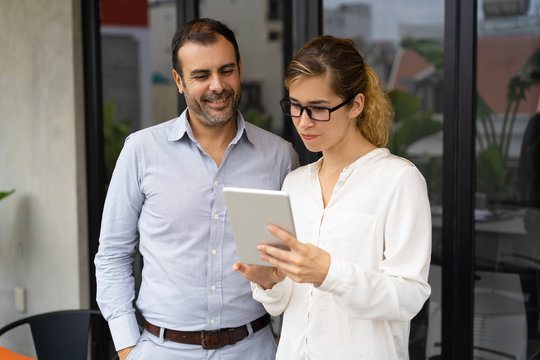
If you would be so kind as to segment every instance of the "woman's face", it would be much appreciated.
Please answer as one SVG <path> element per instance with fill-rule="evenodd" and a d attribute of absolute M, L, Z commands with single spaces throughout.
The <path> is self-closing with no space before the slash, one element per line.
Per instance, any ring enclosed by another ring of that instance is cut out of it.
<path fill-rule="evenodd" d="M 310 119 L 306 111 L 302 112 L 301 116 L 292 118 L 294 124 L 307 149 L 313 152 L 320 152 L 337 151 L 344 146 L 350 140 L 354 138 L 355 134 L 358 130 L 356 126 L 356 117 L 362 111 L 357 109 L 357 99 L 353 99 L 350 103 L 334 111 L 330 115 L 330 120 L 326 122 L 317 121 Z M 342 103 L 346 99 L 342 99 L 331 90 L 328 79 L 326 75 L 301 78 L 291 84 L 289 88 L 289 97 L 292 104 L 296 104 L 308 107 L 321 107 L 332 108 Z"/>

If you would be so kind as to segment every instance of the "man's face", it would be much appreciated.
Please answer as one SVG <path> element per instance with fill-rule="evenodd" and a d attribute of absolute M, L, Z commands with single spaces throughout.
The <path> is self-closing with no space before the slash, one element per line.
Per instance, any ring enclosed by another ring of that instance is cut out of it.
<path fill-rule="evenodd" d="M 188 109 L 190 121 L 196 121 L 206 127 L 219 127 L 236 118 L 236 114 L 241 92 L 241 79 L 240 68 L 241 64 L 237 64 L 233 45 L 221 35 L 217 35 L 218 41 L 212 44 L 206 45 L 190 41 L 180 48 L 178 52 L 183 78 L 173 69 L 173 75 L 180 93 L 184 94 Z"/>

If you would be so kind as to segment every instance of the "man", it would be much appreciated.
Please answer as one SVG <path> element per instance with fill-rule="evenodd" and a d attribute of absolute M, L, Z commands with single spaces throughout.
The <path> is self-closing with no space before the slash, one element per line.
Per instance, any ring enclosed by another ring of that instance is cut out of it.
<path fill-rule="evenodd" d="M 222 192 L 224 186 L 279 189 L 287 173 L 298 165 L 298 158 L 291 145 L 277 136 L 245 122 L 237 109 L 241 92 L 241 61 L 234 33 L 224 25 L 209 18 L 189 22 L 175 34 L 172 41 L 173 75 L 179 91 L 186 97 L 187 109 L 180 117 L 130 135 L 120 155 L 109 187 L 103 215 L 99 250 L 96 256 L 97 300 L 101 310 L 108 322 L 120 359 L 160 359 L 274 359 L 276 346 L 272 335 L 268 316 L 261 304 L 253 300 L 249 283 L 240 274 L 232 272 L 232 265 L 238 260 Z M 140 335 L 132 303 L 135 297 L 132 270 L 133 258 L 137 244 L 143 257 L 142 282 L 136 304 L 145 320 L 145 331 Z"/>

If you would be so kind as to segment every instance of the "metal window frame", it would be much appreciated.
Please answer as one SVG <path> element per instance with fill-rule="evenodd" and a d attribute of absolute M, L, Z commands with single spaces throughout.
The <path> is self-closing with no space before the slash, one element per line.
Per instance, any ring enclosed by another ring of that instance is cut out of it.
<path fill-rule="evenodd" d="M 294 16 L 292 13 L 293 6 L 288 0 L 284 0 L 285 4 L 289 3 L 289 12 L 284 12 L 290 14 L 291 19 L 284 19 L 285 25 L 290 27 L 291 31 L 290 36 L 295 41 L 284 41 L 284 47 L 289 45 L 289 48 L 284 48 L 284 70 L 295 53 L 307 42 L 316 37 L 322 35 L 323 29 L 323 0 L 298 0 L 294 1 Z M 299 155 L 300 165 L 304 165 L 315 161 L 321 157 L 321 153 L 315 153 L 308 151 L 295 129 L 290 119 L 285 118 L 283 136 L 286 140 L 290 141 Z M 285 96 L 289 95 L 286 90 Z M 291 32 L 294 27 L 294 34 Z"/>
<path fill-rule="evenodd" d="M 100 225 L 105 196 L 104 150 L 103 131 L 101 53 L 100 14 L 100 3 L 96 0 L 81 1 L 83 48 L 85 130 L 87 186 L 88 238 L 90 301 L 90 308 L 98 310 L 96 299 L 96 286 L 94 257 L 98 250 Z M 99 323 L 92 327 L 92 341 L 90 347 L 91 359 L 95 360 L 109 358 L 112 347 L 112 341 L 106 324 Z"/>
<path fill-rule="evenodd" d="M 176 16 L 177 30 L 184 24 L 194 19 L 199 18 L 199 0 L 176 0 Z M 178 106 L 178 116 L 186 109 L 187 105 L 185 99 L 183 95 L 179 93 L 177 96 Z"/>
<path fill-rule="evenodd" d="M 444 70 L 444 91 L 445 97 L 443 131 L 443 230 L 442 307 L 442 359 L 472 359 L 473 353 L 474 275 L 474 218 L 475 162 L 476 58 L 477 23 L 477 0 L 445 0 Z"/>

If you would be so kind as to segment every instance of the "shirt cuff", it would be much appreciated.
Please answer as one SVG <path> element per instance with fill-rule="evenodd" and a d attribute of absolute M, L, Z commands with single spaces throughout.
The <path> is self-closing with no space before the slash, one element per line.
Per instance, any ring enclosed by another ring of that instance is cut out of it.
<path fill-rule="evenodd" d="M 122 349 L 136 345 L 140 337 L 140 332 L 136 317 L 134 313 L 130 313 L 110 320 L 108 322 L 111 333 L 115 346 L 116 351 L 122 350 Z"/>
<path fill-rule="evenodd" d="M 270 289 L 265 290 L 259 285 L 255 283 L 251 282 L 251 286 L 253 294 L 254 299 L 259 302 L 271 302 L 276 300 L 280 298 L 286 289 L 286 284 L 288 277 L 282 281 L 277 283 Z"/>
<path fill-rule="evenodd" d="M 330 292 L 334 292 L 340 289 L 340 283 L 344 277 L 345 270 L 344 268 L 344 264 L 338 260 L 336 260 L 334 256 L 332 258 L 329 269 L 325 279 L 321 285 L 317 289 L 324 291 Z"/>

